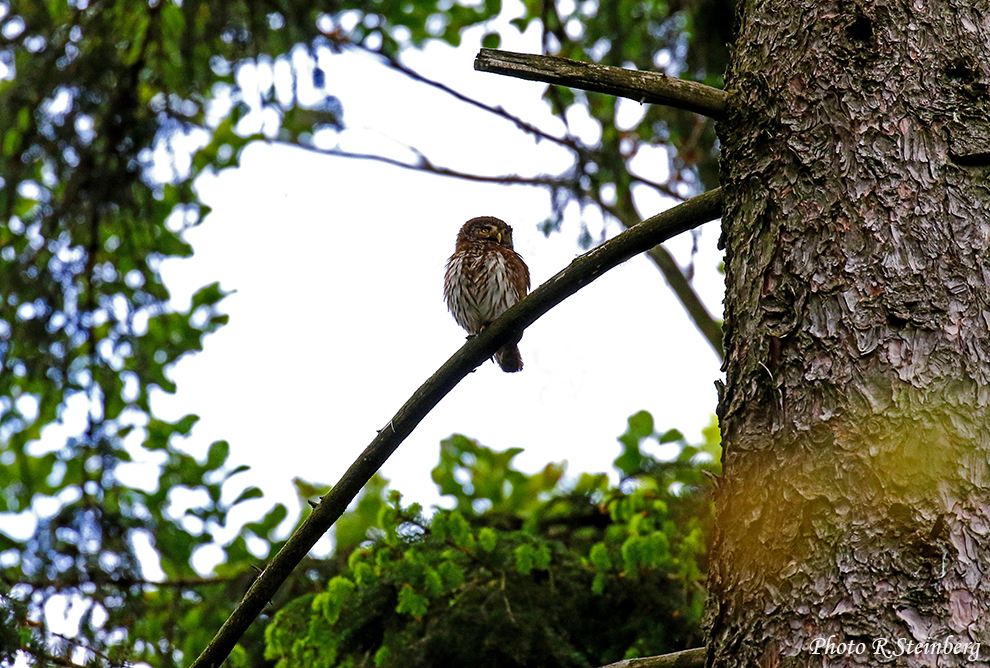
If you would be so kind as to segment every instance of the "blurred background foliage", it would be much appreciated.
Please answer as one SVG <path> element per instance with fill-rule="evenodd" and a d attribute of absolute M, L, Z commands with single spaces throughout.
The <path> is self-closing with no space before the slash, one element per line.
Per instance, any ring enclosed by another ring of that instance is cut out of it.
<path fill-rule="evenodd" d="M 677 431 L 657 433 L 648 412 L 631 416 L 615 466 L 621 481 L 613 487 L 604 473 L 567 480 L 563 465 L 553 464 L 530 476 L 511 467 L 519 448 L 496 452 L 458 434 L 444 441 L 433 479 L 451 506 L 427 517 L 418 504 L 404 505 L 398 492 L 387 492 L 380 477 L 337 524 L 337 546 L 324 581 L 282 607 L 266 630 L 266 656 L 282 668 L 293 666 L 599 666 L 626 658 L 666 653 L 702 645 L 701 620 L 713 512 L 706 472 L 718 472 L 718 427 L 710 426 L 701 445 L 689 445 Z M 673 456 L 661 460 L 646 451 L 665 447 Z"/>
<path fill-rule="evenodd" d="M 225 322 L 218 285 L 204 286 L 185 309 L 173 309 L 159 271 L 162 260 L 192 254 L 181 233 L 208 214 L 193 188 L 197 175 L 235 166 L 242 147 L 259 137 L 235 131 L 246 114 L 262 112 L 278 120 L 268 138 L 313 150 L 314 132 L 346 132 L 340 103 L 315 64 L 314 54 L 359 49 L 378 54 L 386 65 L 435 87 L 402 63 L 402 52 L 434 39 L 457 45 L 465 28 L 487 25 L 504 10 L 500 0 L 416 2 L 389 0 L 313 3 L 296 0 L 0 0 L 0 516 L 6 519 L 0 534 L 0 662 L 10 664 L 17 653 L 37 665 L 117 665 L 137 661 L 165 667 L 191 661 L 229 612 L 265 558 L 281 545 L 271 534 L 288 512 L 280 505 L 223 542 L 223 563 L 205 577 L 190 565 L 197 548 L 215 543 L 233 506 L 262 494 L 253 487 L 225 500 L 225 484 L 241 470 L 227 466 L 227 444 L 216 442 L 201 459 L 183 452 L 182 440 L 196 422 L 193 415 L 171 422 L 155 418 L 148 403 L 153 392 L 174 392 L 168 369 Z M 625 561 L 617 534 L 540 535 L 540 517 L 601 506 L 611 527 L 630 523 L 615 513 L 621 494 L 587 478 L 564 494 L 557 481 L 512 473 L 509 457 L 488 463 L 507 477 L 508 493 L 490 472 L 476 470 L 482 491 L 469 491 L 443 472 L 466 462 L 442 462 L 437 482 L 457 503 L 443 531 L 397 500 L 386 503 L 371 489 L 362 503 L 381 522 L 382 542 L 359 548 L 354 564 L 333 571 L 354 584 L 353 596 L 393 595 L 379 583 L 401 581 L 389 564 L 398 549 L 416 544 L 422 567 L 479 579 L 483 568 L 506 572 L 506 586 L 523 595 L 559 566 L 591 578 L 590 586 L 567 583 L 568 596 L 621 594 L 620 572 L 645 577 L 641 563 Z M 588 146 L 570 134 L 543 137 L 570 148 L 575 159 L 568 171 L 532 183 L 552 190 L 555 208 L 546 231 L 556 229 L 568 201 L 596 207 L 626 226 L 638 222 L 632 189 L 651 188 L 677 199 L 714 185 L 716 143 L 710 122 L 675 110 L 648 106 L 636 127 L 617 127 L 614 98 L 550 88 L 545 99 L 561 119 L 575 106 L 585 109 L 602 127 L 601 142 Z M 515 28 L 538 25 L 546 53 L 621 66 L 654 69 L 720 86 L 731 19 L 727 0 L 561 2 L 528 0 L 511 6 Z M 382 622 L 393 640 L 421 632 L 412 626 L 457 590 L 451 579 L 426 587 L 411 570 L 408 592 Z M 716 350 L 718 326 L 699 305 L 684 271 L 661 249 L 650 254 Z M 288 97 L 273 86 L 245 92 L 235 76 L 242 65 L 273 68 L 278 62 L 293 80 Z M 636 174 L 629 161 L 646 145 L 664 146 L 671 169 L 662 179 Z M 327 579 L 329 565 L 308 561 L 271 610 Z M 66 638 L 47 628 L 47 614 L 70 604 L 79 621 L 77 634 Z M 120 469 L 135 461 L 157 461 L 154 485 L 131 483 Z M 262 625 L 255 625 L 240 647 L 241 660 L 262 665 Z M 462 542 L 471 534 L 476 557 L 443 557 L 435 541 Z M 293 651 L 283 624 L 270 634 L 268 653 L 279 661 Z M 350 517 L 337 534 L 347 552 L 370 527 Z M 136 553 L 142 544 L 165 574 L 165 582 L 148 582 Z M 304 80 L 322 92 L 317 102 L 301 102 L 295 84 Z M 616 637 L 600 656 L 620 656 L 636 642 Z M 693 619 L 694 594 L 671 599 L 685 619 Z M 490 550 L 480 549 L 483 516 L 496 534 Z M 353 569 L 378 554 L 367 581 L 354 579 Z M 680 573 L 689 557 L 675 551 L 663 568 Z M 352 640 L 337 642 L 341 656 L 373 645 Z M 652 527 L 667 537 L 672 550 L 689 539 Z M 64 428 L 72 411 L 84 416 L 79 429 Z M 499 513 L 521 524 L 504 528 L 492 519 Z M 319 597 L 330 607 L 346 586 Z M 497 47 L 502 36 L 490 31 L 484 45 Z M 381 642 L 386 651 L 402 657 L 402 646 Z M 418 521 L 424 538 L 404 535 Z M 466 440 L 443 451 L 467 453 Z M 583 572 L 595 544 L 599 560 Z M 327 620 L 328 633 L 350 633 Z M 518 118 L 521 132 L 541 133 Z M 618 468 L 631 476 L 636 467 L 625 461 Z M 434 170 L 427 160 L 411 168 Z"/>

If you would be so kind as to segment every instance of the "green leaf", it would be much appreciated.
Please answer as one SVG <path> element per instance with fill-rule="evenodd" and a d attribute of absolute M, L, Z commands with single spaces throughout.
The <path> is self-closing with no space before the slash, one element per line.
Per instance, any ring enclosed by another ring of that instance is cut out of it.
<path fill-rule="evenodd" d="M 484 527 L 479 531 L 478 538 L 478 543 L 481 548 L 487 552 L 492 552 L 496 547 L 498 533 L 490 527 Z"/>
<path fill-rule="evenodd" d="M 218 281 L 201 288 L 192 296 L 191 305 L 191 311 L 201 306 L 212 306 L 216 304 L 229 294 L 220 289 Z"/>
<path fill-rule="evenodd" d="M 409 584 L 404 584 L 398 593 L 398 604 L 396 607 L 396 612 L 419 618 L 426 614 L 428 606 L 428 600 L 423 596 L 417 594 Z"/>
<path fill-rule="evenodd" d="M 528 575 L 536 566 L 536 551 L 532 545 L 524 544 L 519 546 L 514 550 L 515 564 L 516 570 L 523 575 Z"/>
<path fill-rule="evenodd" d="M 604 543 L 599 542 L 593 545 L 589 553 L 589 560 L 593 566 L 598 571 L 608 571 L 613 567 L 608 553 L 608 549 Z"/>
<path fill-rule="evenodd" d="M 334 525 L 337 550 L 347 550 L 367 540 L 370 531 L 375 527 L 379 526 L 387 507 L 383 497 L 389 481 L 379 474 L 375 474 L 362 491 L 353 507 L 344 512 Z M 304 498 L 312 498 L 315 494 L 303 494 Z"/>
<path fill-rule="evenodd" d="M 602 573 L 596 573 L 593 579 L 592 588 L 592 592 L 596 595 L 600 595 L 604 592 L 606 581 L 605 575 Z"/>
<path fill-rule="evenodd" d="M 337 576 L 329 581 L 326 591 L 314 597 L 312 607 L 314 611 L 318 611 L 329 624 L 335 624 L 355 589 L 356 585 L 345 577 Z"/>
<path fill-rule="evenodd" d="M 627 434 L 634 438 L 642 439 L 651 435 L 654 430 L 654 422 L 651 414 L 645 411 L 641 411 L 631 416 L 628 420 L 628 427 Z"/>
<path fill-rule="evenodd" d="M 547 570 L 550 566 L 552 555 L 550 548 L 546 544 L 541 544 L 536 547 L 533 559 L 533 564 L 536 569 L 543 570 Z"/>
<path fill-rule="evenodd" d="M 245 489 L 231 504 L 232 507 L 246 501 L 257 498 L 263 498 L 264 494 L 260 488 L 252 486 Z"/>
<path fill-rule="evenodd" d="M 211 471 L 216 470 L 222 467 L 229 456 L 230 449 L 228 441 L 221 440 L 215 442 L 210 446 L 205 467 L 206 469 Z"/>

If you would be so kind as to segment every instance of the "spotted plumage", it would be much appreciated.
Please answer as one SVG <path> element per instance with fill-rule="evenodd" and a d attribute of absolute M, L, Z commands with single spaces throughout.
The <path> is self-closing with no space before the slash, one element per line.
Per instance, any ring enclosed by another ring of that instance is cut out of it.
<path fill-rule="evenodd" d="M 472 335 L 481 331 L 506 310 L 526 295 L 530 284 L 528 268 L 522 259 L 513 249 L 511 227 L 499 219 L 492 217 L 479 217 L 466 222 L 458 234 L 455 251 L 447 263 L 444 287 L 445 298 L 449 309 L 457 323 Z M 518 340 L 499 349 L 494 356 L 502 371 L 515 372 L 522 369 L 522 360 L 517 346 Z"/>

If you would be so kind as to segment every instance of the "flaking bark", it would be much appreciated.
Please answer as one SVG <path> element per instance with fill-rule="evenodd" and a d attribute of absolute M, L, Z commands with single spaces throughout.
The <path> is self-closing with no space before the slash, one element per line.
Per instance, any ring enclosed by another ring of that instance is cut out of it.
<path fill-rule="evenodd" d="M 717 496 L 719 528 L 710 575 L 710 666 L 915 665 L 976 666 L 968 653 L 887 657 L 874 653 L 874 640 L 981 642 L 980 660 L 990 657 L 990 581 L 984 571 L 990 560 L 990 177 L 990 13 L 985 2 L 950 0 L 917 2 L 770 0 L 743 2 L 727 90 L 736 100 L 720 130 L 725 198 L 727 386 L 720 406 L 725 475 Z M 866 655 L 812 655 L 811 642 L 834 634 L 836 642 L 866 642 Z"/>

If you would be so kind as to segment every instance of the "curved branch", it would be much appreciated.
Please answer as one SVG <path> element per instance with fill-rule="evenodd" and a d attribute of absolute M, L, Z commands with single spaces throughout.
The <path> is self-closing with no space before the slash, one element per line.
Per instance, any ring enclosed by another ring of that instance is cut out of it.
<path fill-rule="evenodd" d="M 218 668 L 247 628 L 255 619 L 298 563 L 340 516 L 366 483 L 419 423 L 463 378 L 553 307 L 617 265 L 678 234 L 720 217 L 722 206 L 721 190 L 716 189 L 650 218 L 575 259 L 565 268 L 467 342 L 430 378 L 404 404 L 286 543 L 251 586 L 240 603 L 191 668 Z"/>

